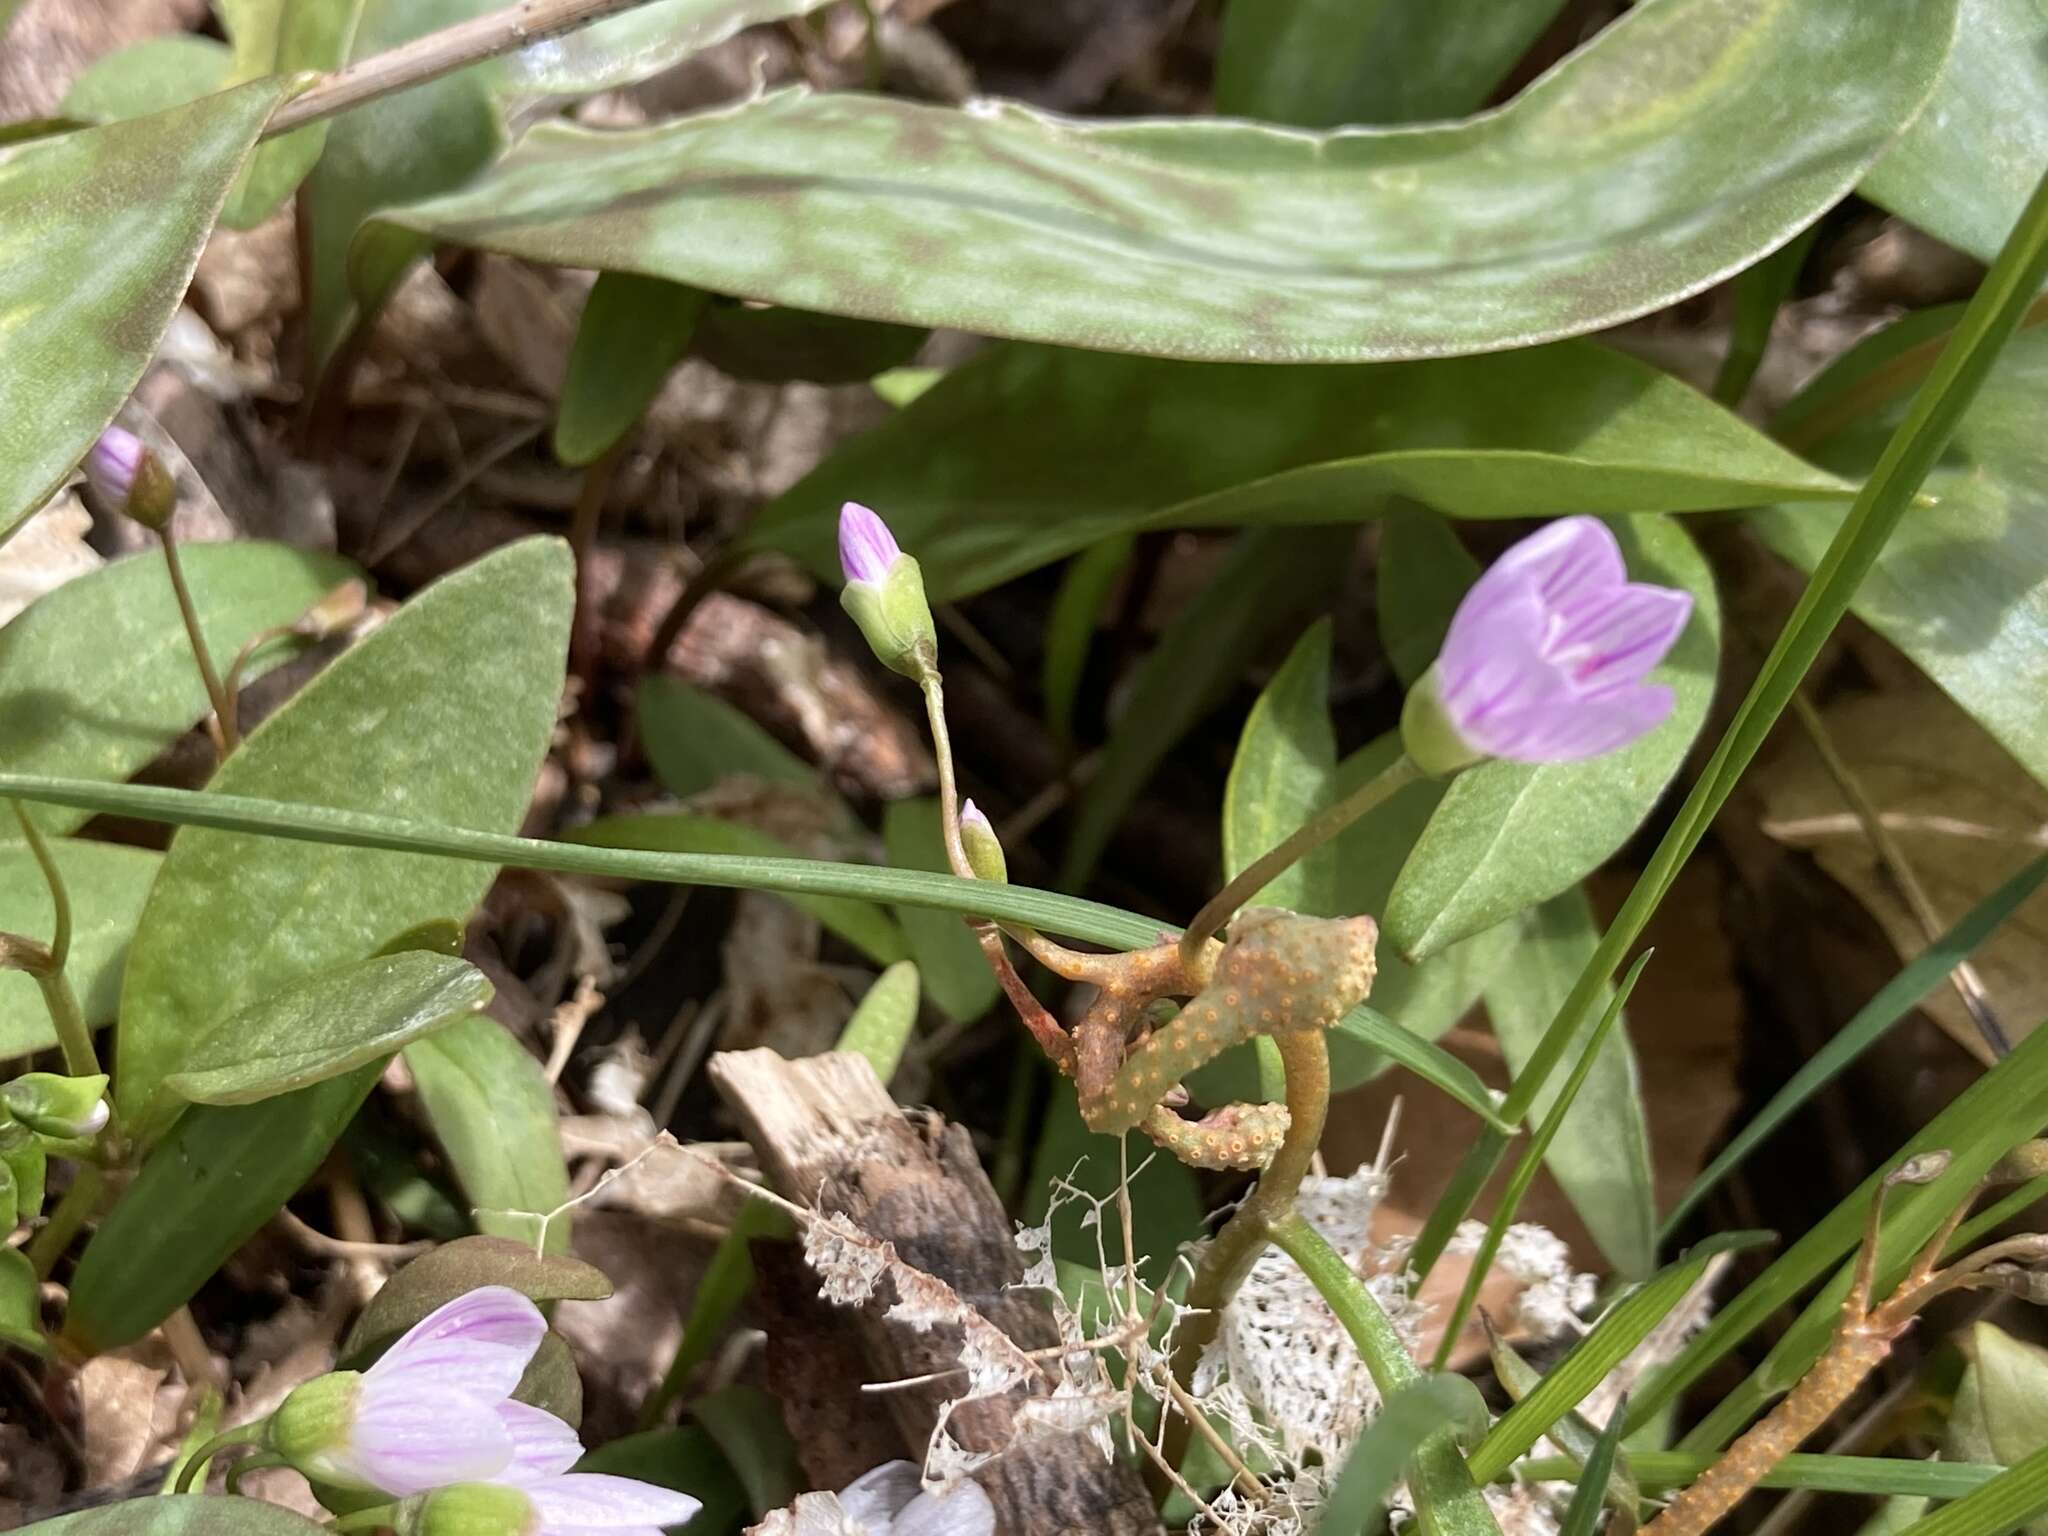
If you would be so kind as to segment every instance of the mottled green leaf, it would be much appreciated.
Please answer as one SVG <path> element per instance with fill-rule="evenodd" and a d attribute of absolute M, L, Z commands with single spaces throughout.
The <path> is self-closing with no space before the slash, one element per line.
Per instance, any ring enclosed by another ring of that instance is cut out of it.
<path fill-rule="evenodd" d="M 687 351 L 709 297 L 700 290 L 628 273 L 600 273 L 586 299 L 570 354 L 553 436 L 555 455 L 565 463 L 581 467 L 603 457 L 629 433 L 661 390 L 671 370 Z"/>
<path fill-rule="evenodd" d="M 1562 7 L 1563 0 L 1232 0 L 1225 12 L 1216 83 L 1217 109 L 1224 113 L 1318 128 L 1366 123 L 1395 124 L 1461 116 L 1480 107 Z"/>
<path fill-rule="evenodd" d="M 1492 760 L 1457 775 L 1401 871 L 1384 912 L 1386 934 L 1402 953 L 1418 958 L 1570 888 L 1609 857 L 1643 821 L 1672 779 L 1704 721 L 1713 690 L 1719 654 L 1719 607 L 1710 570 L 1676 520 L 1645 515 L 1614 522 L 1633 578 L 1686 589 L 1695 595 L 1695 613 L 1675 648 L 1651 676 L 1675 689 L 1675 712 L 1658 729 L 1622 750 L 1582 762 L 1538 765 Z"/>
<path fill-rule="evenodd" d="M 0 630 L 0 768 L 120 780 L 140 770 L 208 711 L 208 703 L 161 555 L 148 550 L 70 581 L 39 599 Z M 325 593 L 352 574 L 352 567 L 333 557 L 261 542 L 188 545 L 182 552 L 184 570 L 210 651 L 218 658 L 232 658 L 254 634 L 295 621 Z M 82 813 L 41 806 L 30 813 L 47 834 L 67 833 L 88 819 Z M 289 646 L 268 646 L 257 653 L 244 675 L 254 678 L 291 655 Z M 20 841 L 19 827 L 11 816 L 0 817 L 0 845 Z"/>
<path fill-rule="evenodd" d="M 429 1122 L 475 1212 L 480 1232 L 542 1243 L 548 1253 L 566 1253 L 569 1240 L 568 1179 L 557 1126 L 554 1090 L 534 1056 L 494 1018 L 471 1015 L 406 1047 L 404 1054 Z"/>
<path fill-rule="evenodd" d="M 278 1506 L 247 1498 L 203 1495 L 177 1498 L 152 1497 L 128 1500 L 20 1527 L 20 1536 L 319 1536 L 326 1528 Z"/>
<path fill-rule="evenodd" d="M 1202 590 L 1174 618 L 1135 673 L 1096 774 L 1081 795 L 1060 884 L 1072 889 L 1083 885 L 1125 812 L 1178 741 L 1226 695 L 1251 660 L 1331 591 L 1340 577 L 1351 538 L 1349 529 L 1314 531 L 1257 530 L 1242 537 Z"/>
<path fill-rule="evenodd" d="M 913 961 L 899 961 L 882 972 L 872 983 L 842 1031 L 834 1049 L 866 1056 L 879 1080 L 886 1085 L 897 1070 L 916 1025 L 919 1000 L 919 970 Z"/>
<path fill-rule="evenodd" d="M 234 47 L 234 80 L 336 69 L 348 59 L 365 0 L 219 0 Z M 230 197 L 222 221 L 237 229 L 251 228 L 272 214 L 298 187 L 324 152 L 330 124 L 318 121 L 261 144 Z"/>
<path fill-rule="evenodd" d="M 1610 1264 L 1625 1279 L 1642 1279 L 1655 1266 L 1656 1220 L 1649 1134 L 1636 1063 L 1624 1023 L 1619 1021 L 1600 1049 L 1544 1160 Z M 1490 1019 L 1511 1072 L 1519 1076 L 1597 945 L 1600 934 L 1584 891 L 1572 889 L 1513 919 L 1504 963 L 1489 977 L 1484 994 Z M 1573 1060 L 1592 1036 L 1613 995 L 1604 987 L 1567 1054 Z M 1563 1083 L 1553 1078 L 1536 1097 L 1532 1112 L 1538 1120 L 1550 1113 Z"/>
<path fill-rule="evenodd" d="M 781 20 L 819 8 L 824 0 L 656 0 L 619 16 L 528 47 L 509 61 L 507 85 L 513 92 L 569 96 L 591 94 L 646 79 L 752 25 Z"/>
<path fill-rule="evenodd" d="M 970 927 L 956 916 L 905 906 L 896 913 L 931 1000 L 949 1017 L 965 1022 L 979 1019 L 996 1001 L 1000 987 Z M 938 801 L 930 796 L 892 802 L 885 808 L 883 826 L 885 850 L 893 868 L 946 871 L 947 867 Z"/>
<path fill-rule="evenodd" d="M 148 38 L 96 60 L 72 83 L 59 108 L 64 115 L 80 122 L 102 124 L 155 114 L 186 105 L 218 89 L 229 73 L 230 51 L 216 40 L 182 33 Z"/>
<path fill-rule="evenodd" d="M 2048 719 L 2040 705 L 2048 690 L 2048 448 L 2039 427 L 2048 399 L 2048 327 L 2019 330 L 2003 350 L 1923 490 L 1931 502 L 1908 513 L 1857 590 L 1851 610 L 1902 650 L 2036 778 L 2048 784 Z M 1863 395 L 1889 361 L 1953 323 L 1954 311 L 1925 312 L 1867 342 L 1841 361 L 1787 412 L 1781 428 L 1800 433 L 1823 422 L 1842 422 L 1815 450 L 1822 462 L 1857 474 L 1868 470 L 1912 403 L 1912 392 L 1888 389 L 1872 400 Z M 1842 520 L 1833 507 L 1767 508 L 1755 514 L 1755 524 L 1775 551 L 1807 569 L 1814 568 Z"/>
<path fill-rule="evenodd" d="M 790 89 L 653 128 L 620 134 L 545 123 L 474 187 L 390 214 L 385 227 L 569 266 L 635 271 L 792 307 L 1118 351 L 1211 360 L 1354 361 L 1488 350 L 1592 330 L 1672 303 L 1764 255 L 1842 198 L 1931 91 L 1948 47 L 1957 0 L 1845 6 L 1837 0 L 1651 0 L 1499 111 L 1443 127 L 1310 133 L 1220 119 L 1081 123 L 998 102 L 958 109 L 897 99 Z"/>
<path fill-rule="evenodd" d="M 48 845 L 64 879 L 72 909 L 73 932 L 66 972 L 89 1025 L 97 1027 L 115 1018 L 127 949 L 161 859 L 151 850 L 61 838 Z M 18 843 L 0 848 L 0 930 L 44 941 L 51 939 L 54 913 L 46 883 L 27 846 Z M 20 972 L 0 971 L 0 1060 L 42 1050 L 56 1043 L 55 1031 L 41 993 L 32 978 Z"/>
<path fill-rule="evenodd" d="M 88 1354 L 115 1348 L 140 1338 L 191 1297 L 316 1171 L 381 1074 L 381 1063 L 252 1105 L 191 1107 L 164 1134 L 87 1245 L 73 1278 L 63 1334 Z"/>
<path fill-rule="evenodd" d="M 1883 206 L 1987 263 L 1994 257 L 2016 221 L 2048 157 L 2048 14 L 2037 0 L 1962 0 L 1954 45 L 1931 100 L 1901 138 L 1866 177 L 1859 190 Z"/>
<path fill-rule="evenodd" d="M 904 547 L 917 555 L 935 598 L 964 596 L 1056 560 L 1109 536 L 1139 528 L 1359 521 L 1379 514 L 1388 495 L 1408 496 L 1457 517 L 1495 517 L 1695 511 L 1806 497 L 1844 500 L 1852 488 L 1808 465 L 1696 391 L 1640 362 L 1589 342 L 1577 342 L 1483 357 L 1361 367 L 1202 366 L 1020 346 L 997 347 L 955 371 L 882 426 L 846 444 L 761 514 L 750 544 L 793 554 L 822 578 L 837 582 L 836 517 L 846 499 L 881 509 Z"/>
<path fill-rule="evenodd" d="M 299 980 L 215 1023 L 188 1044 L 178 1069 L 165 1080 L 169 1091 L 193 1103 L 234 1104 L 256 1102 L 386 1058 L 417 1038 L 480 1009 L 491 998 L 492 986 L 474 966 L 453 957 L 414 950 L 352 963 Z"/>
<path fill-rule="evenodd" d="M 364 1308 L 339 1350 L 339 1361 L 347 1368 L 361 1368 L 438 1307 L 472 1290 L 489 1285 L 506 1286 L 540 1303 L 564 1300 L 599 1301 L 613 1295 L 612 1283 L 595 1267 L 573 1256 L 536 1254 L 531 1244 L 493 1236 L 467 1236 L 438 1246 L 396 1271 Z"/>
<path fill-rule="evenodd" d="M 1331 624 L 1326 617 L 1311 626 L 1263 690 L 1246 719 L 1226 787 L 1221 827 L 1226 878 L 1232 878 L 1291 835 L 1329 802 L 1336 766 L 1335 736 L 1329 708 Z M 1331 915 L 1337 888 L 1336 848 L 1327 843 L 1274 879 L 1252 898 L 1252 904 L 1278 906 L 1305 913 Z"/>
<path fill-rule="evenodd" d="M 574 842 L 607 848 L 638 849 L 676 853 L 793 857 L 794 851 L 769 834 L 741 822 L 679 812 L 656 812 L 605 817 L 572 831 Z M 788 899 L 881 965 L 905 958 L 910 953 L 903 929 L 879 905 L 856 898 L 795 892 Z"/>
<path fill-rule="evenodd" d="M 364 810 L 395 810 L 477 830 L 510 831 L 521 822 L 556 717 L 573 599 L 571 557 L 558 539 L 531 539 L 502 549 L 436 582 L 323 672 L 252 733 L 214 776 L 213 789 L 287 802 Z M 184 1049 L 212 1020 L 322 969 L 366 957 L 404 931 L 438 919 L 464 919 L 494 875 L 491 865 L 308 844 L 191 828 L 176 835 L 131 950 L 119 1030 L 119 1107 L 131 1133 L 148 1140 L 177 1112 L 162 1079 L 181 1065 Z"/>
<path fill-rule="evenodd" d="M 0 278 L 0 341 L 5 341 L 6 367 L 0 369 L 0 543 L 58 488 L 134 388 L 183 297 L 198 255 L 233 181 L 280 94 L 278 83 L 259 83 L 143 119 L 34 140 L 0 156 L 0 206 L 7 210 Z"/>

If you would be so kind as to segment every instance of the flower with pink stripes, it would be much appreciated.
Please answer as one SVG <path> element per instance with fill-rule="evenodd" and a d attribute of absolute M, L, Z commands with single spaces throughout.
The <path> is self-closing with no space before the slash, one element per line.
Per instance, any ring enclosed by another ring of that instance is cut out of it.
<path fill-rule="evenodd" d="M 1489 757 L 1532 763 L 1568 762 L 1606 754 L 1643 736 L 1667 719 L 1675 703 L 1670 687 L 1645 680 L 1685 629 L 1693 603 L 1689 593 L 1629 579 L 1614 533 L 1595 517 L 1559 519 L 1513 546 L 1472 586 L 1458 607 L 1435 665 L 1409 694 L 1401 728 L 1407 753 L 1425 772 L 1440 776 Z"/>

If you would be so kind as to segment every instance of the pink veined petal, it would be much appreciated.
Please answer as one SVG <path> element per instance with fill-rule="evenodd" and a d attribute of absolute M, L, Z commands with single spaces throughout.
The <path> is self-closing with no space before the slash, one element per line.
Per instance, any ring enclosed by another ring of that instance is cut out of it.
<path fill-rule="evenodd" d="M 1436 663 L 1438 695 L 1454 719 L 1509 694 L 1525 679 L 1550 670 L 1540 652 L 1548 613 L 1533 587 L 1525 583 L 1483 593 L 1476 587 L 1468 593 L 1455 614 Z"/>
<path fill-rule="evenodd" d="M 897 1460 L 877 1466 L 857 1479 L 838 1494 L 839 1502 L 848 1516 L 877 1532 L 887 1531 L 899 1512 L 921 1495 L 922 1487 L 918 1467 L 909 1460 Z"/>
<path fill-rule="evenodd" d="M 1579 516 L 1555 520 L 1516 543 L 1485 571 L 1467 595 L 1467 600 L 1524 584 L 1534 589 L 1552 609 L 1625 582 L 1628 574 L 1618 544 L 1611 530 L 1596 518 Z"/>
<path fill-rule="evenodd" d="M 838 528 L 839 553 L 843 574 L 848 581 L 880 582 L 902 551 L 885 522 L 869 508 L 852 501 L 842 506 Z"/>
<path fill-rule="evenodd" d="M 1646 584 L 1629 584 L 1593 601 L 1565 610 L 1555 639 L 1547 649 L 1552 658 L 1566 669 L 1578 686 L 1590 692 L 1640 680 L 1670 651 L 1687 624 L 1694 602 L 1688 592 Z"/>
<path fill-rule="evenodd" d="M 1598 756 L 1633 742 L 1663 723 L 1676 704 L 1673 690 L 1661 684 L 1632 685 L 1601 695 L 1576 699 L 1565 705 L 1533 709 L 1507 716 L 1499 724 L 1496 743 L 1491 749 L 1496 756 L 1522 762 L 1570 762 Z"/>
<path fill-rule="evenodd" d="M 545 1320 L 530 1299 L 506 1286 L 490 1286 L 467 1292 L 436 1309 L 400 1339 L 366 1373 L 367 1381 L 406 1379 L 428 1385 L 453 1382 L 467 1392 L 491 1400 L 507 1398 L 516 1387 L 547 1329 Z"/>
<path fill-rule="evenodd" d="M 995 1521 L 993 1506 L 986 1492 L 975 1483 L 962 1481 L 942 1493 L 923 1493 L 899 1513 L 890 1536 L 993 1536 Z"/>
<path fill-rule="evenodd" d="M 491 1402 L 452 1388 L 410 1381 L 380 1381 L 364 1378 L 346 1448 L 331 1458 L 332 1463 L 359 1484 L 400 1498 L 453 1483 L 488 1480 L 503 1470 L 513 1455 L 513 1441 Z"/>
<path fill-rule="evenodd" d="M 582 1536 L 586 1533 L 632 1533 L 683 1524 L 696 1514 L 702 1503 L 695 1498 L 633 1479 L 603 1474 L 571 1473 L 522 1487 L 540 1518 L 539 1528 L 532 1536 Z"/>
<path fill-rule="evenodd" d="M 512 1450 L 510 1463 L 491 1480 L 496 1482 L 521 1485 L 564 1474 L 582 1457 L 583 1448 L 576 1430 L 553 1414 L 527 1404 L 508 1399 L 497 1405 L 497 1414 L 510 1439 Z"/>

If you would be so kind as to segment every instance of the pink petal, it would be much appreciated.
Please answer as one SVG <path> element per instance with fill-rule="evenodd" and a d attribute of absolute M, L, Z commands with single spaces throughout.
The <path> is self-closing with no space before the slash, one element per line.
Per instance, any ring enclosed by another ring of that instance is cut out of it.
<path fill-rule="evenodd" d="M 905 1459 L 879 1465 L 857 1479 L 838 1494 L 839 1503 L 848 1516 L 876 1531 L 887 1531 L 898 1513 L 922 1493 L 921 1479 L 917 1465 Z"/>
<path fill-rule="evenodd" d="M 568 1474 L 523 1487 L 540 1518 L 538 1536 L 595 1536 L 600 1532 L 633 1536 L 688 1522 L 702 1505 L 696 1498 L 632 1479 L 603 1474 Z"/>
<path fill-rule="evenodd" d="M 925 1492 L 899 1513 L 890 1536 L 994 1536 L 995 1518 L 992 1503 L 984 1490 L 973 1482 L 961 1481 L 942 1492 Z"/>
<path fill-rule="evenodd" d="M 1694 603 L 1689 592 L 1646 584 L 1629 584 L 1563 610 L 1558 636 L 1547 652 L 1569 671 L 1574 681 L 1588 692 L 1640 680 L 1669 652 L 1686 626 Z"/>
<path fill-rule="evenodd" d="M 555 1415 L 538 1408 L 509 1399 L 497 1405 L 497 1414 L 513 1445 L 511 1461 L 493 1480 L 503 1483 L 524 1484 L 565 1474 L 582 1457 L 583 1448 L 576 1430 Z"/>
<path fill-rule="evenodd" d="M 838 531 L 840 560 L 846 581 L 880 582 L 902 552 L 885 522 L 870 509 L 858 503 L 848 502 L 842 506 Z"/>
<path fill-rule="evenodd" d="M 1671 688 L 1655 685 L 1629 685 L 1602 695 L 1575 699 L 1562 706 L 1550 705 L 1506 715 L 1495 724 L 1491 755 L 1522 762 L 1570 762 L 1598 756 L 1630 743 L 1658 727 L 1671 713 L 1676 699 Z"/>
<path fill-rule="evenodd" d="M 504 1469 L 513 1455 L 513 1441 L 491 1402 L 447 1387 L 409 1380 L 397 1384 L 365 1376 L 346 1448 L 332 1459 L 356 1483 L 400 1498 L 452 1483 L 487 1480 Z"/>
<path fill-rule="evenodd" d="M 1595 517 L 1579 516 L 1555 520 L 1514 544 L 1480 577 L 1467 598 L 1495 586 L 1532 586 L 1553 609 L 1626 582 L 1628 573 L 1613 531 Z"/>
<path fill-rule="evenodd" d="M 427 1385 L 456 1381 L 464 1391 L 492 1401 L 511 1396 L 547 1329 L 545 1320 L 531 1300 L 505 1286 L 488 1286 L 464 1294 L 436 1309 L 394 1344 L 367 1373 L 367 1380 L 406 1380 Z"/>

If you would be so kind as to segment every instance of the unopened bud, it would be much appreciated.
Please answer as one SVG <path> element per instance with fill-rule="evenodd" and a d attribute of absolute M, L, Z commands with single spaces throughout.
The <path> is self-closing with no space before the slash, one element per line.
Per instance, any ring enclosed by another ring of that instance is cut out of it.
<path fill-rule="evenodd" d="M 0 1087 L 0 1102 L 14 1118 L 38 1134 L 63 1140 L 94 1136 L 108 1124 L 110 1111 L 103 1097 L 109 1081 L 105 1074 L 73 1078 L 51 1073 L 29 1073 Z"/>
<path fill-rule="evenodd" d="M 1007 870 L 1005 853 L 990 821 L 970 797 L 963 805 L 960 814 L 960 829 L 961 839 L 969 864 L 977 878 L 996 883 L 1007 883 Z"/>
<path fill-rule="evenodd" d="M 532 1501 L 519 1488 L 497 1484 L 467 1483 L 444 1487 L 406 1500 L 398 1507 L 395 1528 L 399 1536 L 520 1536 L 535 1529 L 536 1521 Z"/>
<path fill-rule="evenodd" d="M 917 560 L 902 552 L 884 521 L 869 508 L 850 502 L 843 505 L 839 527 L 839 552 L 846 583 L 841 594 L 842 607 L 855 621 L 878 658 L 892 670 L 921 681 L 936 667 L 937 637 Z"/>
<path fill-rule="evenodd" d="M 88 483 L 102 504 L 159 533 L 169 524 L 177 503 L 175 479 L 152 450 L 132 433 L 116 426 L 107 428 L 86 458 L 84 468 Z"/>
<path fill-rule="evenodd" d="M 293 633 L 306 640 L 321 641 L 352 628 L 368 609 L 368 586 L 362 579 L 354 578 L 341 584 L 329 592 L 310 608 L 292 627 Z"/>

